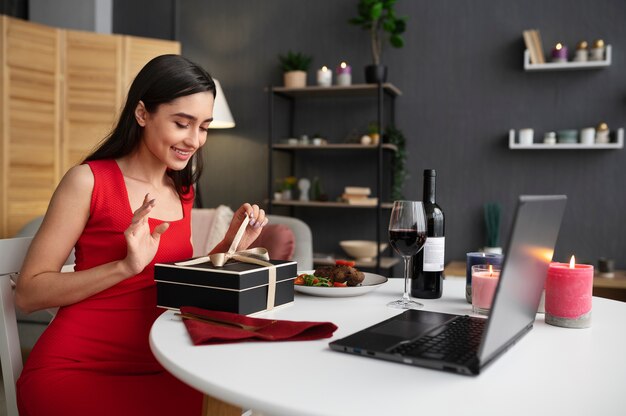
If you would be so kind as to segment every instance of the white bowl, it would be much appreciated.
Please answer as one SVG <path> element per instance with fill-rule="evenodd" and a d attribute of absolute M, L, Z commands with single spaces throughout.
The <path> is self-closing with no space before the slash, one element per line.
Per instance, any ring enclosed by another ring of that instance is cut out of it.
<path fill-rule="evenodd" d="M 376 242 L 368 240 L 344 240 L 339 242 L 340 245 L 345 252 L 350 256 L 360 261 L 370 261 L 377 255 L 376 246 Z M 380 243 L 379 249 L 381 252 L 386 249 L 388 243 Z"/>

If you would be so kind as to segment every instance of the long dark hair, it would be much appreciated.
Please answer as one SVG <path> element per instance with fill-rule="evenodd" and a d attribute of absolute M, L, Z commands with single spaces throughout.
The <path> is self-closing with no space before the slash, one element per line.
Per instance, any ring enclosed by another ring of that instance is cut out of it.
<path fill-rule="evenodd" d="M 93 153 L 86 157 L 85 161 L 120 158 L 131 153 L 138 148 L 141 141 L 142 128 L 135 119 L 135 109 L 139 101 L 143 102 L 147 111 L 151 113 L 155 112 L 159 105 L 170 102 L 180 97 L 202 92 L 211 91 L 215 98 L 216 88 L 213 79 L 202 67 L 179 55 L 162 55 L 152 59 L 139 72 L 130 86 L 126 102 L 116 125 Z M 202 156 L 200 151 L 196 151 L 192 158 L 185 168 L 179 171 L 167 169 L 167 175 L 173 180 L 175 188 L 179 195 L 184 196 L 201 175 L 203 164 Z"/>

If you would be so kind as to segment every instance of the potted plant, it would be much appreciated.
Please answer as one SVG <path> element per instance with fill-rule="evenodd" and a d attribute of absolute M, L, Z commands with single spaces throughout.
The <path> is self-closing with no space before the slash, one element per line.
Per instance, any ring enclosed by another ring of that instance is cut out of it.
<path fill-rule="evenodd" d="M 279 199 L 285 200 L 289 200 L 293 199 L 293 190 L 295 187 L 297 182 L 297 178 L 293 176 L 288 176 L 281 181 L 281 198 Z"/>
<path fill-rule="evenodd" d="M 370 122 L 368 125 L 367 130 L 367 134 L 370 138 L 371 139 L 370 143 L 376 145 L 379 143 L 380 137 L 379 127 L 377 122 Z"/>
<path fill-rule="evenodd" d="M 288 88 L 301 88 L 306 86 L 306 75 L 312 60 L 312 57 L 299 53 L 289 52 L 285 55 L 279 55 L 279 60 L 284 76 L 284 86 Z"/>
<path fill-rule="evenodd" d="M 391 200 L 400 200 L 405 199 L 403 193 L 403 188 L 405 181 L 409 176 L 406 166 L 407 153 L 406 152 L 406 139 L 404 133 L 393 125 L 386 128 L 384 136 L 384 142 L 396 145 L 396 150 L 393 157 L 393 177 L 391 193 Z"/>
<path fill-rule="evenodd" d="M 484 215 L 486 234 L 486 245 L 483 249 L 484 252 L 491 253 L 502 254 L 502 249 L 499 238 L 500 228 L 501 208 L 498 203 L 486 203 L 484 206 Z"/>
<path fill-rule="evenodd" d="M 383 42 L 383 32 L 387 32 L 389 36 L 388 40 L 391 45 L 396 48 L 401 48 L 404 44 L 404 40 L 402 36 L 406 27 L 406 17 L 397 17 L 394 9 L 396 0 L 359 0 L 358 5 L 358 16 L 349 20 L 350 23 L 359 26 L 363 29 L 369 31 L 371 43 L 371 48 L 373 64 L 366 66 L 365 71 L 366 83 L 381 83 L 386 81 L 387 73 L 387 67 L 381 64 L 381 58 Z"/>

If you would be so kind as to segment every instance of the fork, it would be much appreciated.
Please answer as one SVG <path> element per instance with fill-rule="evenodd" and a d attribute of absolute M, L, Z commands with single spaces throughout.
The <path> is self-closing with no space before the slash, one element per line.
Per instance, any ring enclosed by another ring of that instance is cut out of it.
<path fill-rule="evenodd" d="M 244 324 L 223 319 L 215 318 L 211 318 L 201 315 L 188 312 L 184 313 L 180 313 L 175 313 L 176 316 L 180 316 L 184 319 L 189 319 L 214 324 L 220 324 L 223 326 L 229 326 L 239 328 L 248 331 L 255 332 L 259 330 L 270 326 L 277 322 L 275 319 L 265 324 L 256 326 Z"/>

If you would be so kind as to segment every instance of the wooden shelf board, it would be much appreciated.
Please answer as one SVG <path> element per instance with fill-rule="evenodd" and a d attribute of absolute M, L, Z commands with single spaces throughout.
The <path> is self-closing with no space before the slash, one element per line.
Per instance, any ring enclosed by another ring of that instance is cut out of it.
<path fill-rule="evenodd" d="M 349 86 L 331 86 L 327 87 L 315 86 L 310 86 L 299 88 L 273 87 L 272 90 L 275 94 L 291 98 L 302 97 L 347 97 L 376 96 L 378 89 L 378 84 L 354 84 Z M 397 87 L 390 83 L 383 83 L 384 92 L 393 96 L 399 96 L 403 94 Z"/>
<path fill-rule="evenodd" d="M 307 201 L 291 200 L 287 201 L 279 200 L 272 200 L 272 205 L 277 206 L 311 207 L 334 208 L 362 208 L 375 209 L 378 205 L 358 205 L 350 204 L 343 202 L 337 202 Z M 392 208 L 393 204 L 384 202 L 381 204 L 382 208 Z"/>
<path fill-rule="evenodd" d="M 561 63 L 549 62 L 542 64 L 531 64 L 529 51 L 525 49 L 524 56 L 524 71 L 539 71 L 562 70 L 573 70 L 596 69 L 607 67 L 611 65 L 612 57 L 612 52 L 611 45 L 606 45 L 605 54 L 605 59 L 600 61 L 592 61 L 580 62 L 570 61 Z"/>
<path fill-rule="evenodd" d="M 276 150 L 288 150 L 292 151 L 301 150 L 374 150 L 378 149 L 379 145 L 367 145 L 348 143 L 330 143 L 332 144 L 320 145 L 301 145 L 279 144 L 275 144 L 271 147 Z M 393 151 L 397 151 L 397 147 L 396 145 L 384 143 L 379 146 L 384 149 Z"/>

